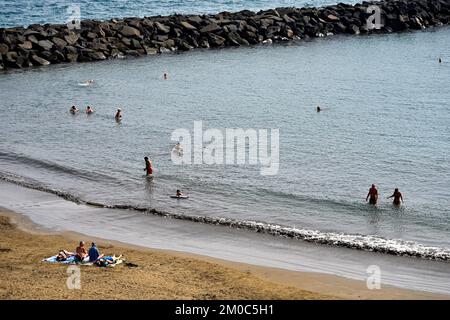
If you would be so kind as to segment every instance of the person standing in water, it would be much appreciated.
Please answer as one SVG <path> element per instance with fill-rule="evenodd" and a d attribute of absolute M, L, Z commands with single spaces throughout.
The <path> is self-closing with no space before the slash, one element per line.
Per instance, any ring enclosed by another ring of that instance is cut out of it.
<path fill-rule="evenodd" d="M 173 150 L 179 155 L 177 156 L 181 156 L 183 153 L 183 148 L 180 143 L 181 142 L 177 142 L 177 143 L 174 148 Z"/>
<path fill-rule="evenodd" d="M 375 185 L 373 183 L 366 197 L 366 202 L 369 198 L 369 203 L 373 205 L 375 205 L 377 204 L 378 196 L 378 191 Z"/>
<path fill-rule="evenodd" d="M 73 105 L 70 109 L 69 112 L 74 115 L 75 114 L 79 111 L 76 107 L 76 106 Z"/>
<path fill-rule="evenodd" d="M 122 115 L 121 110 L 122 112 L 121 108 L 118 108 L 115 116 L 116 121 L 120 121 L 122 119 Z"/>
<path fill-rule="evenodd" d="M 91 114 L 95 111 L 89 106 L 87 106 L 86 110 L 86 114 Z"/>
<path fill-rule="evenodd" d="M 148 157 L 144 157 L 145 162 L 145 166 L 144 170 L 146 171 L 146 175 L 149 176 L 151 176 L 153 172 L 152 164 Z"/>
<path fill-rule="evenodd" d="M 403 198 L 401 193 L 397 187 L 394 191 L 394 193 L 389 197 L 386 199 L 393 198 L 394 198 L 393 203 L 396 206 L 400 206 L 401 203 L 403 203 Z"/>

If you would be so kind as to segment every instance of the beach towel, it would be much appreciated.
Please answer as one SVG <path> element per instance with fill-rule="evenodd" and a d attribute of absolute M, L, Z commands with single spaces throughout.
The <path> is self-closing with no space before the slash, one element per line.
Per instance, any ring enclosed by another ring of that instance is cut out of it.
<path fill-rule="evenodd" d="M 77 264 L 86 265 L 90 266 L 95 264 L 89 261 L 89 257 L 86 257 L 81 263 L 76 261 L 75 256 L 69 256 L 66 260 L 62 261 L 57 261 L 57 255 L 55 255 L 48 258 L 43 259 L 42 261 L 45 262 L 55 263 L 66 264 Z M 113 262 L 109 264 L 108 263 L 107 267 L 113 267 L 116 265 L 120 264 L 125 261 L 121 255 L 119 257 L 113 256 L 105 256 L 101 258 L 106 259 L 108 260 Z"/>

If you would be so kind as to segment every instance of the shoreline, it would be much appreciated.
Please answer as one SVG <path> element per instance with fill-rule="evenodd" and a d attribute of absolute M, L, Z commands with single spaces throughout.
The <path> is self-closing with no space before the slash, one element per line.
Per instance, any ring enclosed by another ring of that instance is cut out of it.
<path fill-rule="evenodd" d="M 332 275 L 310 272 L 302 272 L 229 261 L 196 254 L 169 250 L 154 249 L 90 236 L 70 231 L 53 233 L 43 229 L 23 215 L 0 208 L 0 215 L 3 231 L 0 236 L 3 256 L 7 256 L 9 248 L 3 248 L 12 244 L 24 245 L 23 237 L 29 239 L 27 245 L 34 242 L 43 241 L 54 246 L 53 252 L 48 247 L 43 250 L 42 258 L 56 253 L 63 243 L 75 245 L 81 239 L 88 239 L 97 242 L 101 250 L 109 254 L 119 254 L 124 253 L 127 260 L 133 263 L 138 261 L 141 285 L 146 285 L 149 277 L 156 277 L 154 267 L 149 275 L 141 270 L 148 263 L 154 265 L 158 259 L 166 261 L 158 265 L 171 269 L 169 275 L 175 277 L 169 281 L 177 281 L 177 273 L 183 274 L 187 272 L 185 263 L 200 268 L 205 268 L 214 274 L 213 279 L 227 277 L 229 288 L 226 294 L 222 288 L 215 294 L 214 289 L 206 295 L 201 296 L 195 295 L 190 296 L 182 295 L 163 296 L 155 294 L 138 297 L 143 299 L 308 299 L 449 299 L 448 295 L 403 289 L 383 285 L 381 290 L 368 290 L 365 282 Z M 0 285 L 1 299 L 57 299 L 66 298 L 71 299 L 102 298 L 92 296 L 88 293 L 79 292 L 72 294 L 74 290 L 68 290 L 63 287 L 66 277 L 65 270 L 67 266 L 41 263 L 39 259 L 29 263 L 29 254 L 21 260 L 21 269 L 31 269 L 33 274 L 37 270 L 45 270 L 47 265 L 50 272 L 61 281 L 61 286 L 54 294 L 37 287 L 48 288 L 50 280 L 40 277 L 42 281 L 34 286 L 35 290 L 24 292 L 19 278 L 31 276 L 29 270 L 13 281 L 8 277 L 7 283 Z M 117 277 L 121 279 L 131 268 L 120 265 L 115 268 L 113 277 L 108 276 L 111 271 L 93 267 L 94 277 L 107 277 L 108 282 L 121 281 L 116 279 L 116 270 L 123 270 Z M 126 290 L 116 297 L 113 292 L 108 298 L 129 299 L 137 298 L 133 293 Z M 187 291 L 192 293 L 202 289 L 191 283 L 190 279 L 183 279 L 183 285 L 186 281 L 191 284 Z M 7 259 L 3 259 L 1 270 L 15 270 Z M 6 219 L 9 219 L 14 227 L 8 231 Z M 10 239 L 5 240 L 10 232 Z M 71 246 L 64 249 L 72 250 Z M 104 270 L 108 274 L 101 274 Z"/>
<path fill-rule="evenodd" d="M 340 4 L 322 7 L 282 8 L 263 10 L 256 13 L 248 10 L 202 15 L 179 15 L 113 19 L 102 21 L 90 19 L 72 25 L 58 24 L 33 24 L 27 27 L 0 28 L 0 69 L 17 69 L 68 62 L 84 62 L 138 56 L 153 55 L 170 52 L 187 51 L 199 48 L 205 49 L 244 46 L 325 37 L 341 34 L 364 34 L 400 32 L 410 30 L 420 30 L 430 27 L 448 25 L 450 21 L 450 0 L 435 0 L 431 1 L 413 0 L 411 1 L 374 1 L 355 4 Z M 372 21 L 374 12 L 368 6 L 377 5 L 380 10 L 380 20 Z"/>

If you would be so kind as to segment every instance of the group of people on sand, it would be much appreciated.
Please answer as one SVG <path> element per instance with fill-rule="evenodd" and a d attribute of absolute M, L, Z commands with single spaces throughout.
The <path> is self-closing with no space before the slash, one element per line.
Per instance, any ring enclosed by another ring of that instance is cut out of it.
<path fill-rule="evenodd" d="M 369 201 L 370 204 L 375 205 L 377 204 L 378 200 L 378 191 L 375 185 L 376 184 L 372 184 L 366 197 L 366 201 Z M 391 196 L 387 197 L 387 199 L 393 198 L 393 204 L 396 206 L 400 206 L 401 203 L 403 203 L 403 198 L 401 193 L 398 188 L 396 188 Z"/>
<path fill-rule="evenodd" d="M 122 112 L 121 108 L 118 108 L 115 115 L 115 119 L 119 122 L 122 118 Z M 79 110 L 74 104 L 69 110 L 70 113 L 74 115 L 78 113 L 79 111 Z M 94 113 L 94 109 L 90 106 L 88 105 L 85 110 L 85 113 L 89 115 Z"/>
<path fill-rule="evenodd" d="M 73 256 L 76 263 L 84 263 L 88 262 L 93 263 L 100 266 L 104 266 L 115 263 L 113 257 L 105 257 L 102 253 L 101 255 L 94 241 L 91 243 L 91 247 L 87 251 L 84 241 L 80 241 L 79 245 L 76 248 L 75 252 L 71 252 L 64 250 L 60 250 L 56 257 L 56 261 L 60 262 L 65 261 L 69 258 Z"/>

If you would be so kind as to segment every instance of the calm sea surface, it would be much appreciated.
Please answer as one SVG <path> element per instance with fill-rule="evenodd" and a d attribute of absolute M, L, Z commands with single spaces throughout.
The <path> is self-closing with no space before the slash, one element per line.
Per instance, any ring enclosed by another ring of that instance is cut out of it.
<path fill-rule="evenodd" d="M 0 74 L 0 177 L 42 189 L 60 192 L 77 201 L 91 201 L 105 205 L 153 208 L 184 216 L 194 215 L 256 222 L 337 235 L 361 235 L 354 241 L 377 242 L 381 247 L 389 244 L 384 239 L 394 239 L 392 246 L 415 248 L 427 245 L 450 251 L 450 163 L 450 28 L 445 27 L 420 32 L 374 36 L 336 37 L 292 44 L 194 52 L 96 63 L 64 65 Z M 171 133 L 179 127 L 193 131 L 194 121 L 202 121 L 204 129 L 246 128 L 261 129 L 280 128 L 280 169 L 276 176 L 261 176 L 259 166 L 190 165 L 176 166 L 171 162 Z M 183 1 L 147 2 L 148 11 L 140 10 L 142 14 L 165 14 L 173 11 L 200 12 L 262 8 L 307 3 L 290 1 L 261 1 L 246 2 Z M 57 21 L 59 16 L 42 14 L 37 10 L 26 10 L 18 4 L 26 1 L 0 1 L 5 10 L 0 13 L 1 25 L 15 25 L 30 21 Z M 109 7 L 97 1 L 84 18 L 95 14 L 98 18 L 136 15 L 143 1 L 113 1 Z M 368 206 L 364 200 L 371 183 L 377 184 L 381 195 L 378 207 Z M 403 192 L 405 203 L 399 210 L 386 199 L 397 186 Z M 154 180 L 143 177 L 143 156 L 151 157 L 155 168 Z M 73 103 L 83 109 L 89 104 L 97 111 L 92 115 L 69 115 L 68 110 Z M 180 188 L 191 196 L 188 201 L 172 201 L 168 196 Z M 114 112 L 119 105 L 124 110 L 121 124 L 114 122 Z M 95 85 L 86 88 L 77 84 L 87 79 L 95 79 Z M 64 6 L 65 1 L 45 2 L 56 9 Z M 324 112 L 316 113 L 314 107 L 319 104 Z M 161 80 L 164 72 L 169 74 L 169 80 Z M 443 57 L 444 63 L 436 63 L 439 56 Z M 85 7 L 88 1 L 78 1 Z"/>

